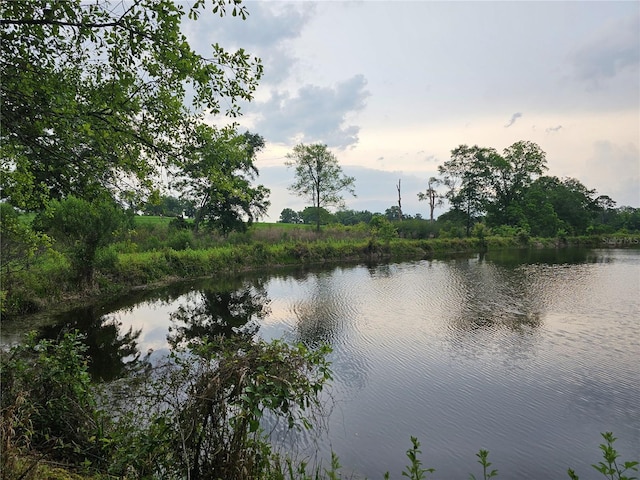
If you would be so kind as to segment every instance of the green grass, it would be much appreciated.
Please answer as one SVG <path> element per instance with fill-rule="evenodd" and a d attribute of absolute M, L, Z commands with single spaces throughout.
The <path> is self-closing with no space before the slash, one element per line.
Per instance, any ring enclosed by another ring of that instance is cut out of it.
<path fill-rule="evenodd" d="M 138 215 L 134 217 L 134 224 L 136 227 L 159 226 L 168 226 L 170 222 L 175 217 L 153 216 L 142 215 Z"/>

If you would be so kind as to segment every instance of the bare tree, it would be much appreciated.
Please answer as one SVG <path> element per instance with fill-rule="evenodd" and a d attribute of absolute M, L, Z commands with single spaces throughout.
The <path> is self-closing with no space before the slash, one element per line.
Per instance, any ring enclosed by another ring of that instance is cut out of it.
<path fill-rule="evenodd" d="M 437 192 L 436 188 L 442 183 L 438 178 L 434 177 L 430 177 L 428 181 L 428 187 L 426 192 L 422 192 L 418 193 L 418 197 L 419 201 L 427 200 L 429 201 L 430 215 L 430 221 L 433 222 L 434 220 L 434 210 L 443 204 L 443 196 Z"/>
<path fill-rule="evenodd" d="M 401 202 L 401 179 L 399 179 L 397 184 L 396 186 L 398 193 L 398 213 L 399 221 L 403 221 L 403 216 Z"/>

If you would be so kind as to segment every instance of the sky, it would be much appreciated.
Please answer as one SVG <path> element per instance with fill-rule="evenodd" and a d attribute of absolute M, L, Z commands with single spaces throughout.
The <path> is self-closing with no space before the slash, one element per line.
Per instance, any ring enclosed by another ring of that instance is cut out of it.
<path fill-rule="evenodd" d="M 400 180 L 403 212 L 428 216 L 428 202 L 418 202 L 417 193 L 426 190 L 428 177 L 437 175 L 437 167 L 450 158 L 450 151 L 462 144 L 496 148 L 500 152 L 520 139 L 535 142 L 546 152 L 548 175 L 575 178 L 599 194 L 608 195 L 619 204 L 640 207 L 640 1 L 545 1 L 530 2 L 518 1 L 364 1 L 327 1 L 248 1 L 248 19 L 204 15 L 184 27 L 191 45 L 204 55 L 215 42 L 228 49 L 241 48 L 262 59 L 265 72 L 252 102 L 243 105 L 243 116 L 237 120 L 240 131 L 249 130 L 264 137 L 267 147 L 258 155 L 259 182 L 271 189 L 271 207 L 266 221 L 276 221 L 284 207 L 300 211 L 309 203 L 286 188 L 293 182 L 293 170 L 285 167 L 286 156 L 299 143 L 324 143 L 336 156 L 345 174 L 355 177 L 356 198 L 345 194 L 346 208 L 382 212 L 397 203 L 397 185 Z M 223 119 L 207 118 L 218 125 Z"/>

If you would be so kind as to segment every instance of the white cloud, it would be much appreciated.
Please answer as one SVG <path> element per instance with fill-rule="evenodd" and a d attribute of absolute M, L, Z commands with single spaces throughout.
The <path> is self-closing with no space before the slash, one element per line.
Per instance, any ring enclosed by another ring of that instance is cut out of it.
<path fill-rule="evenodd" d="M 308 143 L 320 142 L 341 149 L 354 145 L 358 142 L 359 126 L 347 124 L 349 115 L 365 108 L 365 99 L 369 96 L 369 92 L 365 90 L 366 80 L 363 75 L 357 75 L 349 79 L 339 83 L 333 87 L 321 87 L 313 85 L 305 85 L 298 90 L 295 96 L 286 91 L 280 92 L 274 91 L 268 100 L 255 102 L 248 110 L 253 113 L 257 113 L 260 117 L 256 120 L 254 128 L 270 142 L 290 144 L 301 142 Z"/>

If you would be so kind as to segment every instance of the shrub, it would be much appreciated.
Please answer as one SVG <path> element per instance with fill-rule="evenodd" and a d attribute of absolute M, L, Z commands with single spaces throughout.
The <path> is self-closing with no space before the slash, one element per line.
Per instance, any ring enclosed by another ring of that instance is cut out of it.
<path fill-rule="evenodd" d="M 110 199 L 98 198 L 90 202 L 86 200 L 70 196 L 63 200 L 51 202 L 45 211 L 37 216 L 33 223 L 41 230 L 48 232 L 61 244 L 68 254 L 73 266 L 78 281 L 88 282 L 92 280 L 97 250 L 113 241 L 115 233 L 126 226 L 127 218 L 124 211 Z"/>
<path fill-rule="evenodd" d="M 102 431 L 103 420 L 97 408 L 84 354 L 85 348 L 76 334 L 67 334 L 58 342 L 43 340 L 37 343 L 32 333 L 24 345 L 16 347 L 3 355 L 0 364 L 2 372 L 2 436 L 3 452 L 1 470 L 12 467 L 11 455 L 21 451 L 31 450 L 39 452 L 49 458 L 78 465 L 102 463 L 101 445 L 97 439 Z"/>

